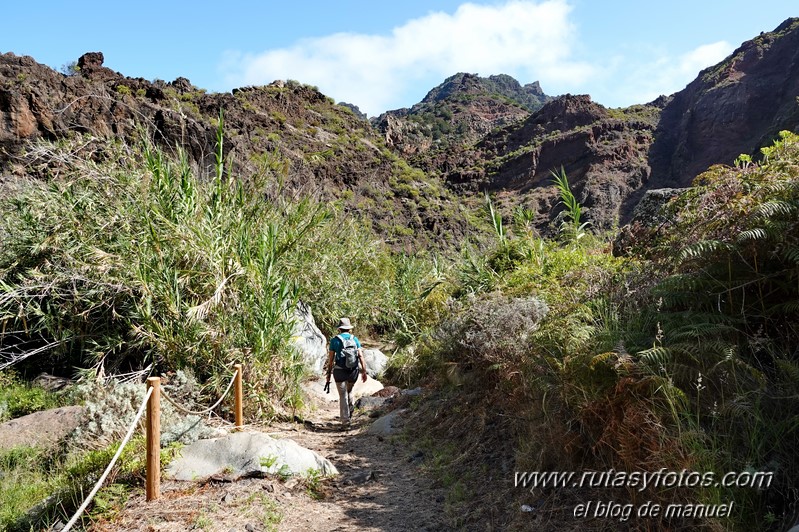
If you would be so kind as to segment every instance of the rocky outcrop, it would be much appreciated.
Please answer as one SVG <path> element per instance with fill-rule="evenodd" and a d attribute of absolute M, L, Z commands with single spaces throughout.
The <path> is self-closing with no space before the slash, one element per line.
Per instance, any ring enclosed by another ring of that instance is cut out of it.
<path fill-rule="evenodd" d="M 701 72 L 698 77 L 683 90 L 675 94 L 664 107 L 655 135 L 656 140 L 651 150 L 652 187 L 657 188 L 674 186 L 683 187 L 690 185 L 693 178 L 713 164 L 731 164 L 741 154 L 759 155 L 759 148 L 771 144 L 780 130 L 799 131 L 799 18 L 793 18 L 785 21 L 772 32 L 766 33 L 744 43 L 722 62 Z"/>
<path fill-rule="evenodd" d="M 618 110 L 611 111 L 592 101 L 589 95 L 565 95 L 550 102 L 523 122 L 492 132 L 470 150 L 450 154 L 442 169 L 448 184 L 463 193 L 479 191 L 512 192 L 519 203 L 538 213 L 537 225 L 545 228 L 557 215 L 557 192 L 552 183 L 552 172 L 563 168 L 578 199 L 585 208 L 586 218 L 599 228 L 610 228 L 623 214 L 624 201 L 647 181 L 650 171 L 647 158 L 659 109 L 649 106 L 638 106 L 624 111 Z"/>
<path fill-rule="evenodd" d="M 318 376 L 323 374 L 328 355 L 328 344 L 326 338 L 316 324 L 309 305 L 299 301 L 295 310 L 294 319 L 294 327 L 292 333 L 292 342 L 301 354 L 305 367 L 312 374 Z"/>
<path fill-rule="evenodd" d="M 412 164 L 431 171 L 436 167 L 430 160 L 430 153 L 443 151 L 451 147 L 475 142 L 494 129 L 522 120 L 552 98 L 543 93 L 538 82 L 523 86 L 511 76 L 498 75 L 485 78 L 474 74 L 460 73 L 448 78 L 440 85 L 430 90 L 423 100 L 409 109 L 400 109 L 384 113 L 372 121 L 376 128 L 382 132 L 388 145 L 411 160 Z"/>
<path fill-rule="evenodd" d="M 289 439 L 277 439 L 265 434 L 239 432 L 216 438 L 196 441 L 180 450 L 180 456 L 172 461 L 165 470 L 165 477 L 180 481 L 202 481 L 212 477 L 233 480 L 244 477 L 274 475 L 279 474 L 284 476 L 305 475 L 315 471 L 325 476 L 337 475 L 338 471 L 329 460 Z"/>
<path fill-rule="evenodd" d="M 96 138 L 91 154 L 80 154 L 101 161 L 108 150 L 102 149 L 105 142 L 123 142 L 135 147 L 140 145 L 143 132 L 169 153 L 181 148 L 198 175 L 205 176 L 214 173 L 218 123 L 222 114 L 226 170 L 244 180 L 279 174 L 273 194 L 312 195 L 331 201 L 341 198 L 345 209 L 369 218 L 377 232 L 400 248 L 412 248 L 432 241 L 451 242 L 466 223 L 457 216 L 440 217 L 441 209 L 418 209 L 408 203 L 440 206 L 449 200 L 445 189 L 426 183 L 424 174 L 408 177 L 409 169 L 387 151 L 379 133 L 351 107 L 340 106 L 311 86 L 292 81 L 277 81 L 267 86 L 236 88 L 231 93 L 209 94 L 181 76 L 170 83 L 125 77 L 103 66 L 103 53 L 91 52 L 80 57 L 71 75 L 59 73 L 29 57 L 19 57 L 9 53 L 0 55 L 0 182 L 8 182 L 13 175 L 50 175 L 52 168 L 31 168 L 30 145 L 42 139 L 51 141 L 82 134 Z M 391 186 L 398 176 L 403 178 L 404 189 L 401 193 Z"/>
<path fill-rule="evenodd" d="M 492 75 L 486 78 L 474 74 L 458 73 L 448 78 L 440 85 L 428 92 L 421 103 L 441 102 L 460 95 L 473 94 L 473 95 L 488 94 L 499 95 L 519 104 L 529 111 L 534 112 L 552 98 L 544 93 L 538 81 L 523 86 L 514 78 L 506 74 Z"/>

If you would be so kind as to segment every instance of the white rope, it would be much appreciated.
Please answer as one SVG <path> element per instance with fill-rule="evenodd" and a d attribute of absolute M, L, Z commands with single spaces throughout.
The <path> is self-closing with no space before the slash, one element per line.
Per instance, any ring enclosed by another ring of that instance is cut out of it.
<path fill-rule="evenodd" d="M 138 422 L 143 414 L 149 399 L 153 391 L 154 387 L 150 387 L 147 391 L 144 399 L 135 418 L 131 424 L 128 431 L 114 456 L 105 471 L 81 506 L 72 518 L 60 532 L 68 532 L 75 523 L 94 497 L 109 474 L 111 470 L 120 456 L 125 446 L 131 437 L 136 427 Z"/>
<path fill-rule="evenodd" d="M 237 369 L 234 373 L 226 390 L 216 403 L 207 409 L 200 411 L 191 411 L 184 408 L 175 402 L 162 388 L 161 395 L 180 412 L 191 415 L 202 415 L 210 412 L 220 405 L 229 392 L 235 380 L 239 370 Z"/>

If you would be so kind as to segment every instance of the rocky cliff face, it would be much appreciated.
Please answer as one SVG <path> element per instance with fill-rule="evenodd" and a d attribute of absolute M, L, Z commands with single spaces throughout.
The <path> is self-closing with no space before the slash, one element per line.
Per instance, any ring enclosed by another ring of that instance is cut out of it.
<path fill-rule="evenodd" d="M 0 176 L 30 173 L 28 148 L 39 139 L 54 140 L 81 133 L 103 141 L 121 140 L 136 146 L 143 131 L 169 152 L 181 146 L 200 175 L 209 175 L 213 170 L 217 126 L 221 111 L 224 119 L 224 152 L 235 175 L 245 179 L 255 174 L 280 173 L 285 193 L 313 194 L 326 199 L 341 199 L 347 209 L 367 218 L 382 236 L 395 246 L 424 245 L 427 238 L 452 242 L 462 233 L 463 220 L 454 208 L 450 194 L 388 151 L 381 137 L 368 123 L 347 107 L 337 105 L 315 88 L 294 82 L 277 81 L 268 86 L 237 89 L 231 93 L 207 94 L 182 77 L 170 82 L 128 78 L 102 66 L 103 54 L 90 52 L 79 59 L 75 75 L 61 74 L 29 57 L 0 54 Z"/>
<path fill-rule="evenodd" d="M 472 148 L 463 150 L 458 158 L 454 156 L 441 167 L 448 185 L 461 192 L 492 191 L 515 197 L 517 202 L 538 213 L 538 224 L 544 226 L 555 214 L 552 209 L 556 202 L 556 192 L 552 184 L 552 172 L 564 168 L 577 197 L 586 208 L 586 215 L 596 227 L 607 228 L 613 225 L 620 215 L 626 198 L 645 183 L 650 173 L 647 157 L 659 111 L 654 106 L 639 106 L 625 110 L 609 110 L 595 103 L 586 95 L 566 95 L 552 101 L 525 120 L 489 134 Z"/>
<path fill-rule="evenodd" d="M 481 191 L 495 191 L 508 207 L 520 204 L 537 212 L 540 227 L 546 227 L 555 215 L 556 192 L 552 186 L 551 171 L 564 167 L 579 200 L 587 207 L 586 214 L 596 227 L 605 228 L 628 221 L 636 204 L 648 189 L 689 186 L 693 178 L 713 164 L 730 164 L 742 153 L 758 156 L 760 146 L 768 145 L 781 129 L 799 131 L 799 19 L 789 19 L 772 31 L 745 43 L 726 60 L 702 72 L 682 91 L 647 104 L 609 110 L 591 101 L 589 96 L 561 96 L 525 118 L 518 114 L 487 133 L 475 128 L 459 142 L 451 138 L 447 150 L 421 149 L 409 153 L 402 141 L 389 143 L 412 157 L 416 164 L 437 175 L 462 196 Z M 430 93 L 448 98 L 459 92 L 447 89 L 453 83 L 446 83 Z"/>
<path fill-rule="evenodd" d="M 715 163 L 731 164 L 739 154 L 757 155 L 760 147 L 770 144 L 780 130 L 799 132 L 799 18 L 792 18 L 785 21 L 772 32 L 766 33 L 744 43 L 729 57 L 722 62 L 701 72 L 698 77 L 683 90 L 675 94 L 664 108 L 650 156 L 652 168 L 652 186 L 688 186 L 696 175 Z"/>
<path fill-rule="evenodd" d="M 498 75 L 485 78 L 472 74 L 460 73 L 446 79 L 443 83 L 430 91 L 422 101 L 411 108 L 385 112 L 373 120 L 373 124 L 384 136 L 389 146 L 406 157 L 416 166 L 430 170 L 428 154 L 475 142 L 494 129 L 523 120 L 552 98 L 543 93 L 538 82 L 523 86 L 511 76 Z"/>
<path fill-rule="evenodd" d="M 76 133 L 136 143 L 142 128 L 169 150 L 181 145 L 201 173 L 213 168 L 216 125 L 221 109 L 225 117 L 225 153 L 233 157 L 234 171 L 241 177 L 271 171 L 284 172 L 286 191 L 313 193 L 329 199 L 342 199 L 347 209 L 370 220 L 379 233 L 398 246 L 458 241 L 467 226 L 458 204 L 479 198 L 483 191 L 494 192 L 505 209 L 521 205 L 536 212 L 539 228 L 546 228 L 557 214 L 551 172 L 563 167 L 593 226 L 603 229 L 628 220 L 638 200 L 650 189 L 688 186 L 693 177 L 713 164 L 731 164 L 740 153 L 755 154 L 781 130 L 799 131 L 799 19 L 788 19 L 775 30 L 748 41 L 723 62 L 704 71 L 682 91 L 649 104 L 608 110 L 586 95 L 551 98 L 536 83 L 523 86 L 507 75 L 483 77 L 461 73 L 450 77 L 411 108 L 387 112 L 370 123 L 350 104 L 337 105 L 313 87 L 294 82 L 275 82 L 268 86 L 237 89 L 228 94 L 207 94 L 182 77 L 168 83 L 129 78 L 104 67 L 102 53 L 85 54 L 78 63 L 78 75 L 63 75 L 26 57 L 0 54 L 0 176 L 27 173 L 24 152 L 37 139 L 55 140 Z"/>

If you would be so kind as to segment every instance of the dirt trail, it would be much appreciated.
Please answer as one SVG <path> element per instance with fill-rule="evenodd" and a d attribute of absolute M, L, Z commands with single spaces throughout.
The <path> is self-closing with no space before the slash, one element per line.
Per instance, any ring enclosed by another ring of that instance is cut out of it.
<path fill-rule="evenodd" d="M 448 530 L 448 521 L 444 512 L 445 490 L 436 486 L 422 470 L 424 457 L 415 455 L 398 436 L 373 434 L 366 431 L 373 420 L 363 413 L 356 414 L 352 429 L 346 432 L 339 430 L 337 401 L 318 405 L 305 424 L 283 423 L 259 428 L 264 432 L 280 437 L 290 438 L 328 458 L 340 472 L 338 477 L 321 482 L 318 486 L 294 479 L 259 478 L 243 479 L 233 483 L 211 481 L 204 484 L 163 482 L 161 499 L 146 503 L 143 494 L 136 494 L 129 499 L 120 515 L 99 522 L 91 527 L 92 531 L 130 530 L 163 531 L 207 530 L 212 531 L 257 531 L 266 530 L 291 531 L 401 531 Z"/>

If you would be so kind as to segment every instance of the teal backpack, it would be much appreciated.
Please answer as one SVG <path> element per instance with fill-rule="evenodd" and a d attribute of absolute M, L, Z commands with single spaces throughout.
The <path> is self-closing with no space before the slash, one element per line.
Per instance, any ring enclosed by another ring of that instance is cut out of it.
<path fill-rule="evenodd" d="M 342 347 L 340 351 L 336 353 L 335 363 L 338 367 L 351 370 L 357 367 L 359 363 L 358 351 L 358 347 L 354 337 L 350 334 L 348 339 L 343 338 L 343 335 L 337 335 L 337 337 L 342 343 Z"/>

